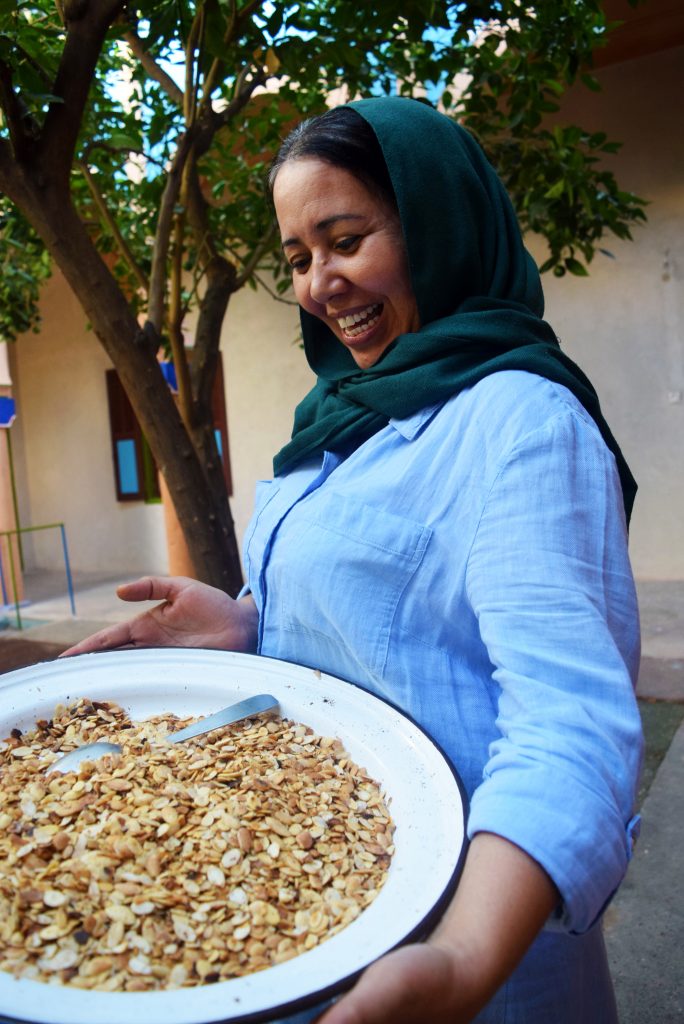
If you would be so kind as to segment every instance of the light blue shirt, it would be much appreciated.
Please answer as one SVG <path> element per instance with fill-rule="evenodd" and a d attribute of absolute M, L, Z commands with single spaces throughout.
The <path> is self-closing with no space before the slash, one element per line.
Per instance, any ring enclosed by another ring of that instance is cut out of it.
<path fill-rule="evenodd" d="M 402 707 L 441 745 L 456 766 L 470 798 L 469 835 L 488 830 L 511 840 L 539 862 L 557 885 L 563 899 L 557 915 L 501 995 L 477 1021 L 606 1023 L 611 1020 L 609 982 L 598 962 L 603 955 L 599 929 L 592 927 L 622 878 L 630 856 L 634 797 L 642 756 L 641 726 L 634 693 L 639 657 L 639 622 L 616 465 L 590 416 L 565 388 L 526 372 L 507 371 L 490 376 L 445 403 L 391 423 L 345 459 L 328 453 L 273 481 L 259 483 L 255 512 L 244 542 L 247 577 L 259 611 L 259 653 L 320 669 L 354 682 Z"/>

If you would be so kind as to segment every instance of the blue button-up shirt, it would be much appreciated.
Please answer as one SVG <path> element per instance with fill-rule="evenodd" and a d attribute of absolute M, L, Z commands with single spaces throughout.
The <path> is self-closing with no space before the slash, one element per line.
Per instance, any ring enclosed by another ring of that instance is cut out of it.
<path fill-rule="evenodd" d="M 588 933 L 623 876 L 630 855 L 633 805 L 642 754 L 641 728 L 634 692 L 639 656 L 639 624 L 620 489 L 614 461 L 590 416 L 565 388 L 526 372 L 510 371 L 493 374 L 452 400 L 391 423 L 346 458 L 327 453 L 285 476 L 259 485 L 255 512 L 244 542 L 247 577 L 259 611 L 259 653 L 310 666 L 352 681 L 401 706 L 435 738 L 456 765 L 470 797 L 469 836 L 483 830 L 499 834 L 527 851 L 550 875 L 563 897 L 556 926 L 568 933 Z M 549 966 L 561 937 L 546 936 L 542 962 L 548 983 L 562 990 Z M 585 1009 L 582 1024 L 609 1017 L 595 1018 Z M 513 1021 L 510 1014 L 481 1019 Z M 553 1024 L 577 1018 L 558 1014 Z"/>

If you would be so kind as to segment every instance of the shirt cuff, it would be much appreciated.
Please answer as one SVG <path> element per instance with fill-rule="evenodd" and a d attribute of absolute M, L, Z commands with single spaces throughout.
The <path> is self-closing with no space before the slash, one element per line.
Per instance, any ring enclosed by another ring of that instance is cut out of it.
<path fill-rule="evenodd" d="M 554 812 L 542 807 L 539 800 L 521 803 L 505 792 L 493 793 L 490 779 L 473 794 L 467 832 L 470 840 L 478 832 L 494 833 L 512 842 L 534 859 L 547 873 L 558 889 L 561 897 L 559 904 L 547 922 L 546 928 L 573 934 L 583 934 L 595 925 L 616 893 L 627 869 L 639 831 L 640 818 L 637 814 L 621 827 L 616 819 L 611 827 L 604 821 L 603 836 L 582 827 L 582 821 L 591 821 L 596 809 L 589 806 L 575 808 L 576 813 L 565 814 L 562 803 Z M 539 836 L 556 836 L 555 842 L 541 841 Z"/>
<path fill-rule="evenodd" d="M 572 920 L 565 903 L 561 901 L 550 917 L 545 926 L 544 930 L 577 934 L 576 930 L 572 926 Z M 640 833 L 641 823 L 641 816 L 637 814 L 631 818 L 626 827 L 627 849 L 627 861 L 631 860 L 636 843 Z M 619 884 L 613 890 L 589 926 L 588 930 L 592 928 L 601 918 L 612 901 L 619 889 Z"/>

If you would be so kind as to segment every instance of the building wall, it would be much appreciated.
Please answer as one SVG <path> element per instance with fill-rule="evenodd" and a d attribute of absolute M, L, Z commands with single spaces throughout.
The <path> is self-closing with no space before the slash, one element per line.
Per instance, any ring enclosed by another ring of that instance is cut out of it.
<path fill-rule="evenodd" d="M 313 385 L 315 378 L 306 361 L 299 337 L 299 320 L 297 308 L 275 300 L 261 288 L 258 292 L 244 289 L 232 298 L 225 324 L 222 347 L 226 385 L 226 397 L 234 495 L 231 505 L 240 544 L 251 514 L 256 480 L 273 477 L 272 457 L 291 437 L 294 407 Z"/>
<path fill-rule="evenodd" d="M 680 100 L 684 86 L 684 48 L 680 47 L 601 69 L 597 75 L 604 89 L 599 94 L 578 87 L 563 105 L 563 119 L 591 130 L 602 130 L 624 144 L 619 154 L 607 160 L 621 187 L 648 200 L 647 223 L 634 229 L 632 243 L 607 236 L 602 243 L 616 258 L 596 255 L 587 278 L 543 276 L 547 316 L 559 335 L 565 351 L 582 366 L 596 387 L 606 416 L 639 484 L 630 534 L 630 547 L 635 574 L 642 579 L 684 579 L 684 246 L 684 133 L 676 126 L 681 123 Z M 529 246 L 540 261 L 545 255 L 540 245 L 533 243 Z"/>
<path fill-rule="evenodd" d="M 111 365 L 93 333 L 87 329 L 84 314 L 60 274 L 56 273 L 45 287 L 42 299 L 43 324 L 39 334 L 25 333 L 13 347 L 13 379 L 18 411 L 13 436 L 21 524 L 25 527 L 64 522 L 72 567 L 76 570 L 122 574 L 166 570 L 167 562 L 161 505 L 116 502 L 104 372 Z M 29 537 L 25 549 L 27 568 L 59 569 L 64 566 L 59 532 L 50 530 Z"/>

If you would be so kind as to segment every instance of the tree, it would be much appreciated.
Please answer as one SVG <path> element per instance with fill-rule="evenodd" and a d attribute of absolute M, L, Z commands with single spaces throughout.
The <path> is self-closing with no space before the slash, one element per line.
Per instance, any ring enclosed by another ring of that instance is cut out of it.
<path fill-rule="evenodd" d="M 171 494 L 198 577 L 235 594 L 241 583 L 239 556 L 211 421 L 210 400 L 222 325 L 232 294 L 273 274 L 276 292 L 287 286 L 264 182 L 266 167 L 286 129 L 303 115 L 322 110 L 332 89 L 344 85 L 349 95 L 386 92 L 442 94 L 443 105 L 477 132 L 510 186 L 524 225 L 547 235 L 550 253 L 545 269 L 583 273 L 599 241 L 606 229 L 626 238 L 631 223 L 643 216 L 640 200 L 623 192 L 596 160 L 615 146 L 606 137 L 572 126 L 546 130 L 541 121 L 580 73 L 591 88 L 591 55 L 609 31 L 598 0 L 557 0 L 524 7 L 511 0 L 403 0 L 352 4 L 337 0 L 0 0 L 0 263 L 4 267 L 0 331 L 9 338 L 37 323 L 37 295 L 51 260 L 61 269 L 122 381 Z M 175 404 L 157 363 L 160 348 L 172 354 L 180 387 Z M 197 318 L 191 359 L 183 343 L 183 327 L 193 309 Z M 445 86 L 461 71 L 469 84 L 458 96 Z"/>

